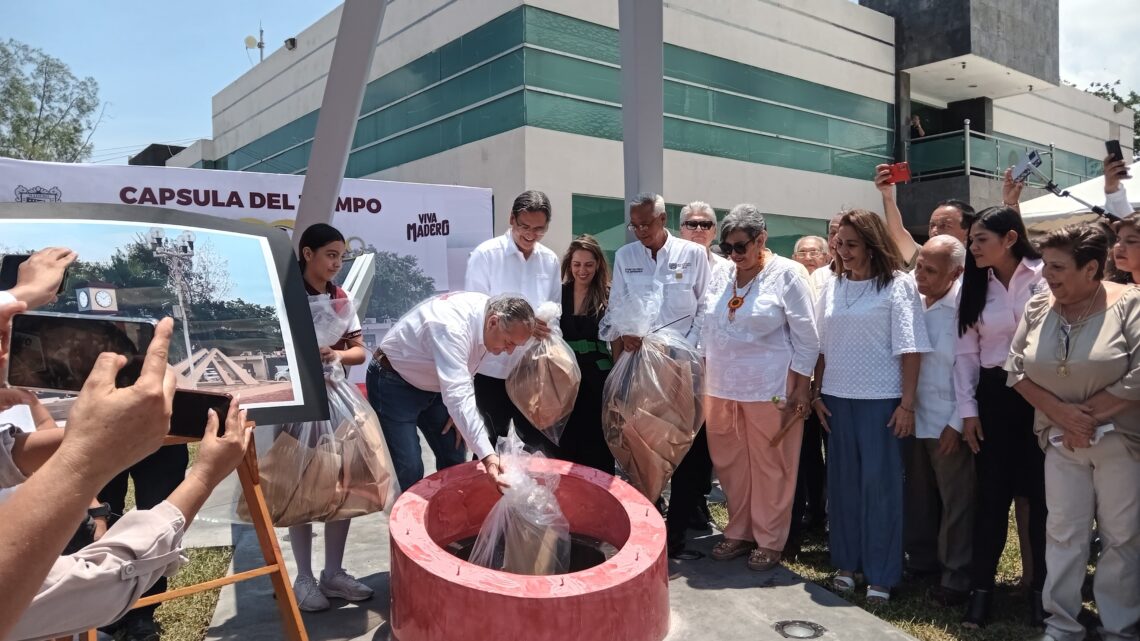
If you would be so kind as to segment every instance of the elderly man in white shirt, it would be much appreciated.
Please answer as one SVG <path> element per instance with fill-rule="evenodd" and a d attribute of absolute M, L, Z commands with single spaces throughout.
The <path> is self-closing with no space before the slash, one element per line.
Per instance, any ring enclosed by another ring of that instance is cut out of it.
<path fill-rule="evenodd" d="M 417 426 L 435 454 L 437 470 L 465 462 L 466 451 L 461 441 L 447 433 L 455 429 L 478 459 L 484 463 L 488 475 L 497 481 L 501 470 L 482 415 L 476 406 L 473 376 L 486 356 L 510 353 L 528 341 L 534 331 L 536 321 L 532 307 L 521 297 L 505 295 L 491 297 L 474 291 L 439 295 L 421 303 L 401 317 L 385 335 L 369 366 L 366 381 L 369 399 L 377 412 L 402 490 L 407 490 L 425 475 Z"/>
<path fill-rule="evenodd" d="M 932 351 L 923 355 L 916 396 L 915 436 L 904 440 L 903 445 L 906 480 L 904 537 L 908 571 L 914 576 L 941 574 L 941 582 L 930 589 L 928 597 L 946 606 L 961 604 L 967 597 L 970 584 L 968 569 L 971 561 L 975 478 L 972 453 L 962 443 L 962 421 L 956 409 L 953 374 L 957 336 L 957 314 L 966 247 L 949 234 L 932 237 L 920 250 L 913 275 L 924 303 L 924 317 Z"/>
<path fill-rule="evenodd" d="M 469 256 L 464 289 L 492 296 L 502 294 L 520 295 L 535 309 L 545 302 L 561 303 L 560 257 L 539 242 L 548 230 L 551 217 L 551 205 L 546 195 L 540 191 L 528 190 L 517 196 L 512 204 L 508 230 L 505 234 L 481 243 Z M 475 396 L 478 408 L 488 423 L 492 443 L 506 434 L 512 420 L 519 436 L 530 447 L 544 451 L 549 456 L 557 456 L 555 445 L 530 423 L 509 398 L 505 382 L 513 363 L 508 354 L 486 356 L 474 376 Z M 550 333 L 544 322 L 538 321 L 535 326 L 535 336 L 542 339 Z"/>
<path fill-rule="evenodd" d="M 710 261 L 707 247 L 671 235 L 665 227 L 666 213 L 664 200 L 660 195 L 644 193 L 635 197 L 629 206 L 629 228 L 638 239 L 616 251 L 609 308 L 632 292 L 642 291 L 656 282 L 661 284 L 663 300 L 657 318 L 653 320 L 652 328 L 667 326 L 683 335 L 695 347 L 699 342 L 705 311 L 705 295 L 710 279 Z M 704 431 L 700 429 L 689 452 L 674 473 L 667 522 L 669 555 L 681 559 L 699 558 L 699 553 L 684 550 L 685 533 L 690 523 L 699 523 L 702 518 L 700 507 L 713 468 Z M 640 349 L 642 337 L 625 335 L 615 342 L 615 360 L 624 352 Z"/>

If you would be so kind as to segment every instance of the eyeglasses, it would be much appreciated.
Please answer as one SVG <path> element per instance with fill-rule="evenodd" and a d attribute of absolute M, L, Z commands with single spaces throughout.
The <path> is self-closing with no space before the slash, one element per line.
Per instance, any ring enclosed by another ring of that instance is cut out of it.
<path fill-rule="evenodd" d="M 545 226 L 533 227 L 516 221 L 513 226 L 521 232 L 534 234 L 536 236 L 543 236 L 549 229 Z"/>
<path fill-rule="evenodd" d="M 795 251 L 794 254 L 796 256 L 811 258 L 817 257 L 822 255 L 822 252 L 818 250 L 813 249 L 811 250 L 803 250 Z"/>
<path fill-rule="evenodd" d="M 645 231 L 650 229 L 657 223 L 658 219 L 655 218 L 652 222 L 644 224 L 637 224 L 631 223 L 627 225 L 627 229 L 632 232 Z"/>
<path fill-rule="evenodd" d="M 748 246 L 752 244 L 755 240 L 750 240 L 746 242 L 738 242 L 736 243 L 720 242 L 719 247 L 724 255 L 739 254 L 743 255 L 746 253 Z"/>
<path fill-rule="evenodd" d="M 699 229 L 707 231 L 715 227 L 715 223 L 713 221 L 701 220 L 689 220 L 682 223 L 683 227 L 690 230 L 694 230 Z"/>

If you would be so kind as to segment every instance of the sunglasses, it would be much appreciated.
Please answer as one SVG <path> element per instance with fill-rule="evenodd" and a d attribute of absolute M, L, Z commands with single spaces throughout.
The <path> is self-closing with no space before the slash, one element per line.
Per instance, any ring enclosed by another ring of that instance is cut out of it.
<path fill-rule="evenodd" d="M 697 221 L 689 220 L 682 223 L 682 227 L 692 230 L 700 229 L 705 231 L 712 229 L 715 225 L 715 223 L 711 221 L 703 221 L 705 220 Z"/>
<path fill-rule="evenodd" d="M 719 247 L 724 255 L 728 256 L 734 253 L 743 255 L 746 253 L 748 246 L 754 242 L 754 239 L 746 242 L 738 242 L 736 243 L 720 242 Z"/>

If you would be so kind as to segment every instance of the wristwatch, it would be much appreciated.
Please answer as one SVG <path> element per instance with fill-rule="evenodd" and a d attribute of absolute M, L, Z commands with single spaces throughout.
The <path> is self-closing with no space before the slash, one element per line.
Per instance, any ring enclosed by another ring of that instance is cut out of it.
<path fill-rule="evenodd" d="M 98 507 L 88 508 L 88 516 L 92 518 L 108 518 L 111 514 L 111 509 L 109 503 L 103 502 Z"/>

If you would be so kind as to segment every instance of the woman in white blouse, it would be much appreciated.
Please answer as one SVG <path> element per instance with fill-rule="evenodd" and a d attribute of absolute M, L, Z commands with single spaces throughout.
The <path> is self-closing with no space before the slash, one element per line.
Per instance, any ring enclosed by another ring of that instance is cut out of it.
<path fill-rule="evenodd" d="M 1030 243 L 1020 214 L 1008 207 L 992 207 L 982 211 L 971 227 L 959 311 L 959 336 L 954 368 L 955 395 L 963 423 L 963 436 L 974 453 L 977 478 L 970 599 L 962 623 L 967 628 L 980 628 L 988 622 L 998 564 L 1006 542 L 1010 506 L 1015 496 L 1027 498 L 1029 507 L 1029 535 L 1032 575 L 1029 614 L 1030 625 L 1043 626 L 1041 595 L 1046 569 L 1044 560 L 1046 519 L 1044 457 L 1033 433 L 1034 408 L 1007 385 L 1005 364 L 1016 329 L 1030 297 L 1047 289 L 1042 279 L 1040 254 Z"/>
<path fill-rule="evenodd" d="M 726 560 L 749 554 L 748 567 L 761 572 L 779 564 L 789 532 L 804 418 L 808 410 L 809 381 L 819 353 L 810 287 L 789 259 L 765 253 L 766 222 L 754 205 L 738 204 L 721 223 L 721 249 L 731 261 L 716 268 L 709 289 L 702 338 L 706 356 L 706 427 L 710 453 L 726 496 L 729 518 L 724 540 L 711 552 L 715 559 Z"/>
<path fill-rule="evenodd" d="M 921 299 L 913 279 L 899 270 L 904 263 L 879 216 L 867 210 L 853 210 L 842 215 L 836 240 L 835 263 L 837 275 L 822 292 L 816 308 L 821 347 L 813 405 L 829 436 L 828 493 L 831 561 L 838 571 L 833 587 L 842 593 L 855 589 L 855 574 L 862 571 L 867 581 L 867 601 L 881 603 L 890 599 L 890 589 L 901 581 L 903 554 L 903 467 L 900 439 L 914 434 L 914 406 L 921 354 L 931 350 L 926 332 Z"/>

